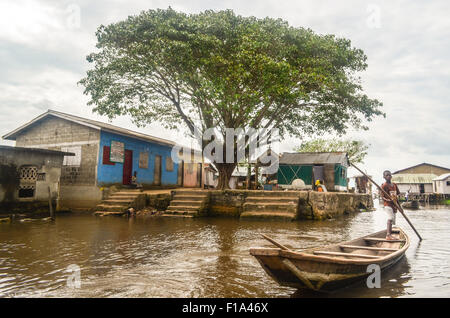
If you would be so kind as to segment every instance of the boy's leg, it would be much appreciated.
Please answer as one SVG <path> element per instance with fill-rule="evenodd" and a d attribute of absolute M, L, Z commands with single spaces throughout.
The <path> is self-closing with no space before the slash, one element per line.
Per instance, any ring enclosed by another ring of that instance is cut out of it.
<path fill-rule="evenodd" d="M 392 225 L 395 224 L 395 214 L 392 208 L 388 206 L 385 206 L 384 209 L 387 216 L 387 229 L 386 238 L 389 239 L 393 239 L 392 234 Z"/>

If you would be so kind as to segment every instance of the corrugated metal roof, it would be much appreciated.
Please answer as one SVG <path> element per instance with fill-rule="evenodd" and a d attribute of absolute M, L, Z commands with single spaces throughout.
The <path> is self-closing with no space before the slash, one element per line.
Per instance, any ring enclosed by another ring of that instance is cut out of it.
<path fill-rule="evenodd" d="M 433 181 L 440 181 L 445 180 L 450 177 L 450 173 L 446 173 L 448 174 L 443 174 L 433 179 Z"/>
<path fill-rule="evenodd" d="M 343 152 L 305 152 L 300 153 L 296 152 L 296 153 L 281 153 L 279 164 L 290 164 L 295 165 L 310 164 L 334 164 L 338 163 L 348 167 L 349 165 L 347 153 Z"/>
<path fill-rule="evenodd" d="M 52 110 L 48 110 L 47 112 L 39 116 L 28 123 L 3 136 L 4 139 L 11 140 L 15 140 L 17 135 L 30 126 L 34 124 L 44 118 L 48 116 L 53 116 L 68 120 L 83 125 L 96 129 L 100 129 L 104 131 L 107 131 L 141 139 L 158 143 L 171 146 L 175 145 L 175 142 L 141 133 L 133 131 L 123 128 L 106 123 L 85 118 L 65 113 Z"/>
<path fill-rule="evenodd" d="M 40 148 L 36 148 L 20 147 L 10 146 L 0 145 L 0 150 L 13 151 L 27 152 L 32 153 L 32 152 L 48 154 L 52 155 L 69 156 L 75 156 L 75 153 L 52 150 Z"/>
<path fill-rule="evenodd" d="M 400 184 L 422 184 L 429 183 L 431 184 L 433 179 L 436 178 L 436 174 L 394 174 L 396 175 L 392 175 L 392 182 L 394 182 Z"/>
<path fill-rule="evenodd" d="M 441 169 L 448 170 L 450 171 L 450 169 L 443 167 L 427 163 L 422 163 L 420 164 L 406 168 L 399 170 L 391 174 L 398 174 L 402 172 L 409 171 L 407 170 L 413 169 L 418 167 L 423 166 L 433 167 Z"/>

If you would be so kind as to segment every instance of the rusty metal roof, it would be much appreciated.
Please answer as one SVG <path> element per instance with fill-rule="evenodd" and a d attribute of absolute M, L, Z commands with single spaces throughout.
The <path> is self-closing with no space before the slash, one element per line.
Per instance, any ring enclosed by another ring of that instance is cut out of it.
<path fill-rule="evenodd" d="M 347 153 L 343 152 L 297 152 L 293 153 L 281 153 L 279 164 L 303 165 L 324 164 L 335 164 L 339 163 L 345 166 L 349 166 L 349 163 Z"/>
<path fill-rule="evenodd" d="M 432 183 L 433 179 L 437 177 L 435 174 L 394 174 L 396 175 L 392 175 L 392 182 L 394 182 L 398 184 L 419 184 Z"/>

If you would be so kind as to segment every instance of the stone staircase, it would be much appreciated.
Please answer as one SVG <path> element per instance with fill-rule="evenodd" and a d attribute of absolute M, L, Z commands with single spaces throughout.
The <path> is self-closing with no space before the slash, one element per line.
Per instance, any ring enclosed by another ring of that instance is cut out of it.
<path fill-rule="evenodd" d="M 268 218 L 286 220 L 293 220 L 297 218 L 299 201 L 299 197 L 298 192 L 288 191 L 256 191 L 248 195 L 243 206 L 243 211 L 240 216 L 242 218 Z"/>
<path fill-rule="evenodd" d="M 129 208 L 133 208 L 136 210 L 142 209 L 145 205 L 146 195 L 138 189 L 122 189 L 117 192 L 112 193 L 107 199 L 102 201 L 95 209 L 94 215 L 101 216 L 107 216 L 111 215 L 116 216 L 120 216 L 126 213 Z"/>
<path fill-rule="evenodd" d="M 170 204 L 162 216 L 171 217 L 194 217 L 198 216 L 203 213 L 206 208 L 208 199 L 208 192 L 201 190 L 176 190 L 170 203 Z"/>

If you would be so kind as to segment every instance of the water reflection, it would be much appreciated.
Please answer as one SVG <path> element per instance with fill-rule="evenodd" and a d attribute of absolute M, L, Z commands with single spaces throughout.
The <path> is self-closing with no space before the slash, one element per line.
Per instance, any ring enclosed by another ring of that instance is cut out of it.
<path fill-rule="evenodd" d="M 406 222 L 399 217 L 399 225 L 410 235 L 411 243 L 405 258 L 389 270 L 382 272 L 382 289 L 368 289 L 364 282 L 332 294 L 322 294 L 310 293 L 280 286 L 267 275 L 256 260 L 248 252 L 251 247 L 274 247 L 260 236 L 261 232 L 294 249 L 310 248 L 352 239 L 385 228 L 384 214 L 380 211 L 361 213 L 335 220 L 294 222 L 275 222 L 212 218 L 193 219 L 141 218 L 96 218 L 89 215 L 75 215 L 59 216 L 55 222 L 42 224 L 22 223 L 0 224 L 0 297 L 29 296 L 97 297 L 332 297 L 398 297 L 411 296 L 426 297 L 435 296 L 450 297 L 449 239 L 450 210 L 446 208 L 434 208 L 422 207 L 417 211 L 407 211 L 409 217 L 425 240 L 420 243 Z M 77 291 L 66 287 L 67 266 L 75 264 L 81 267 L 82 288 Z"/>

